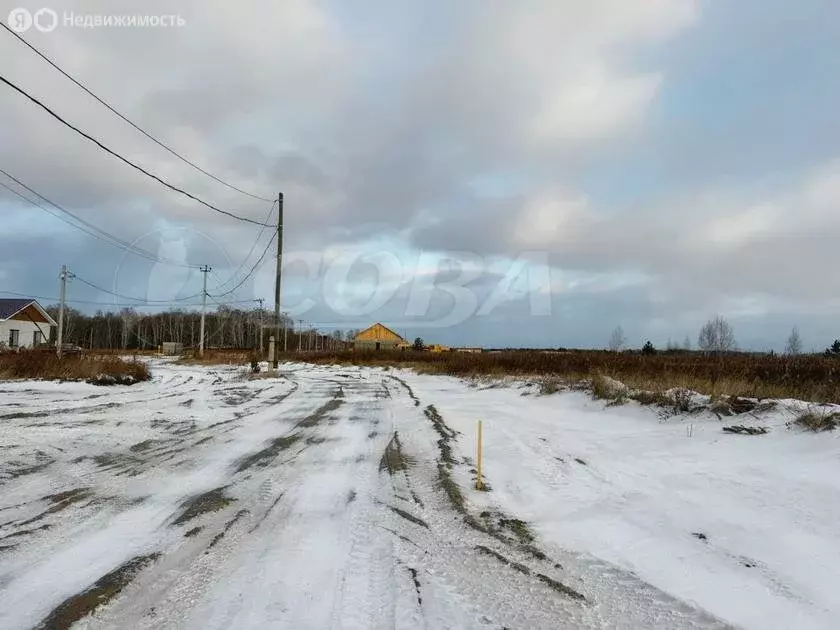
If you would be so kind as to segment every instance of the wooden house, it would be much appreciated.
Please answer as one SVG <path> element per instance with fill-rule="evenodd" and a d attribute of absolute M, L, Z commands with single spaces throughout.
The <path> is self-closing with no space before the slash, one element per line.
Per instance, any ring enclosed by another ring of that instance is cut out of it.
<path fill-rule="evenodd" d="M 401 336 L 392 330 L 380 323 L 376 323 L 369 327 L 359 332 L 353 339 L 353 348 L 356 350 L 394 350 L 407 343 Z"/>

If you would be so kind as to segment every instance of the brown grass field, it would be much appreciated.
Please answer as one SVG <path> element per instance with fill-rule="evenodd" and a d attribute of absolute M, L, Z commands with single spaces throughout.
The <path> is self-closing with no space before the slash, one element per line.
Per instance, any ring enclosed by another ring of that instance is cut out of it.
<path fill-rule="evenodd" d="M 636 390 L 657 393 L 674 388 L 684 388 L 708 395 L 753 398 L 792 398 L 814 402 L 840 404 L 840 359 L 821 355 L 775 356 L 761 354 L 731 353 L 716 355 L 697 352 L 642 354 L 635 352 L 615 352 L 588 350 L 556 351 L 519 350 L 480 353 L 382 352 L 290 353 L 280 356 L 283 361 L 302 361 L 320 364 L 346 364 L 407 367 L 423 373 L 470 377 L 512 377 L 534 378 L 553 382 L 552 387 L 573 386 L 592 382 L 596 376 L 609 376 Z M 137 381 L 150 378 L 146 365 L 140 361 L 119 359 L 127 352 L 93 350 L 82 357 L 67 357 L 60 361 L 49 353 L 28 352 L 0 355 L 0 379 L 28 378 L 85 380 L 103 374 L 133 376 Z M 197 365 L 247 365 L 255 356 L 254 351 L 242 349 L 207 349 L 203 358 L 190 350 L 178 363 Z"/>
<path fill-rule="evenodd" d="M 51 352 L 37 351 L 22 351 L 18 353 L 0 353 L 0 379 L 86 380 L 97 380 L 102 376 L 120 378 L 130 377 L 135 381 L 143 381 L 151 378 L 151 373 L 145 363 L 135 359 L 124 360 L 116 356 L 102 355 L 98 353 L 79 356 L 68 356 L 61 359 Z"/>
<path fill-rule="evenodd" d="M 249 363 L 252 359 L 260 360 L 255 350 L 241 349 L 219 349 L 211 348 L 205 350 L 204 355 L 200 357 L 196 349 L 187 349 L 184 354 L 177 362 L 184 365 L 221 365 L 225 364 L 242 365 Z"/>
<path fill-rule="evenodd" d="M 645 355 L 627 352 L 586 351 L 548 352 L 532 351 L 504 351 L 476 354 L 460 353 L 398 352 L 388 353 L 344 352 L 332 354 L 297 354 L 298 359 L 318 363 L 335 363 L 410 367 L 422 372 L 467 377 L 486 376 L 553 377 L 570 385 L 590 380 L 599 375 L 612 377 L 635 389 L 658 392 L 677 387 L 690 389 L 704 394 L 759 398 L 794 398 L 806 401 L 840 403 L 840 359 L 815 355 L 804 355 L 793 357 L 735 353 L 717 355 L 690 353 Z"/>

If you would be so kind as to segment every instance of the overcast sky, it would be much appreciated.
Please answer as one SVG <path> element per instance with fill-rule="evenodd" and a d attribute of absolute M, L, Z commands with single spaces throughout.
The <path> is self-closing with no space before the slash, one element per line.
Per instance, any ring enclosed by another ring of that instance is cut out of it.
<path fill-rule="evenodd" d="M 412 337 L 455 344 L 604 347 L 619 324 L 633 347 L 696 337 L 702 323 L 718 312 L 730 320 L 741 348 L 781 350 L 792 327 L 799 326 L 806 349 L 822 349 L 840 334 L 840 72 L 840 4 L 832 0 L 495 0 L 207 2 L 207 1 L 52 2 L 60 23 L 52 33 L 29 29 L 22 36 L 143 128 L 223 180 L 267 198 L 285 195 L 285 270 L 282 309 L 325 328 L 359 326 L 379 319 Z M 273 308 L 274 252 L 235 293 L 227 295 L 264 252 L 272 231 L 231 220 L 163 187 L 96 148 L 6 86 L 0 86 L 0 167 L 84 219 L 165 259 L 213 266 L 207 290 L 221 302 L 263 299 Z M 108 246 L 0 188 L 0 291 L 55 298 L 61 263 L 92 284 L 134 299 L 194 304 L 203 279 L 197 270 L 145 260 Z M 69 121 L 145 168 L 226 210 L 263 222 L 271 205 L 230 190 L 185 165 L 107 111 L 9 34 L 0 30 L 0 74 L 43 101 Z M 62 23 L 69 12 L 79 16 L 180 15 L 182 26 L 75 28 Z M 67 293 L 83 311 L 101 307 L 83 302 L 128 302 L 74 280 Z M 40 9 L 45 3 L 1 0 L 2 20 L 15 8 Z"/>

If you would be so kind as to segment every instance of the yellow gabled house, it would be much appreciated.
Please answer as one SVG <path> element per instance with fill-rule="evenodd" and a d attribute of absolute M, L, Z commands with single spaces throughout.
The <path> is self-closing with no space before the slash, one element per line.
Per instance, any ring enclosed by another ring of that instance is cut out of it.
<path fill-rule="evenodd" d="M 408 343 L 401 336 L 389 328 L 380 323 L 376 323 L 369 327 L 359 332 L 353 339 L 353 348 L 359 350 L 393 350 Z"/>

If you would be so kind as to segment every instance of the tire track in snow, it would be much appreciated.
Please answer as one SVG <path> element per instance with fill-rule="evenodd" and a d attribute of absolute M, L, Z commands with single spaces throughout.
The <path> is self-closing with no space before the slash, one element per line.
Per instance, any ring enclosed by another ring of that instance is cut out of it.
<path fill-rule="evenodd" d="M 62 528 L 56 529 L 50 526 L 47 538 L 40 536 L 35 545 L 29 544 L 24 551 L 20 552 L 16 549 L 4 552 L 4 556 L 12 555 L 10 561 L 5 564 L 5 568 L 11 568 L 13 572 L 0 575 L 0 598 L 14 597 L 7 587 L 14 585 L 18 581 L 26 579 L 26 567 L 31 564 L 31 560 L 24 560 L 24 558 L 36 558 L 40 556 L 39 563 L 48 565 L 50 561 L 50 556 L 57 547 L 62 544 L 62 530 L 71 527 L 81 543 L 83 538 L 89 534 L 95 536 L 95 528 L 104 526 L 105 531 L 109 528 L 106 521 L 100 517 L 107 516 L 107 511 L 113 511 L 108 505 L 118 506 L 112 502 L 105 501 L 104 505 L 100 505 L 87 521 L 79 521 L 74 514 L 65 518 L 63 513 Z M 113 475 L 114 471 L 100 471 L 93 474 L 96 478 L 90 478 L 91 484 L 100 494 L 100 499 L 108 499 L 107 494 L 100 491 L 99 486 L 113 486 L 113 482 L 118 478 Z M 36 506 L 31 501 L 19 501 L 9 506 L 4 506 L 9 509 L 3 511 L 13 516 L 22 515 Z M 117 548 L 105 552 L 114 555 L 115 559 L 114 567 L 119 564 L 119 556 L 125 553 Z M 29 604 L 35 604 L 40 607 L 49 604 L 49 598 L 45 597 L 38 601 L 29 600 Z M 64 574 L 64 582 L 73 583 L 72 573 Z M 157 535 L 151 528 L 148 533 L 152 541 Z M 40 583 L 40 588 L 48 587 L 52 582 L 50 581 Z M 108 540 L 107 533 L 103 531 L 102 535 L 104 540 Z M 266 423 L 273 423 L 274 419 L 267 419 Z M 142 533 L 143 526 L 141 524 L 140 528 Z M 172 494 L 172 490 L 168 490 L 169 494 Z M 190 471 L 185 471 L 188 476 Z M 0 614 L 0 619 L 5 615 Z M 177 491 L 177 485 L 173 490 Z M 10 598 L 10 602 L 15 600 Z"/>
<path fill-rule="evenodd" d="M 695 628 L 725 628 L 727 624 L 647 584 L 634 575 L 596 559 L 558 551 L 562 565 L 544 556 L 540 550 L 532 549 L 527 537 L 520 542 L 470 513 L 468 494 L 457 490 L 457 496 L 466 496 L 464 521 L 439 516 L 454 507 L 458 513 L 459 499 L 450 504 L 453 495 L 438 487 L 436 477 L 449 467 L 456 468 L 459 464 L 453 453 L 457 448 L 457 435 L 446 427 L 440 414 L 434 410 L 428 415 L 437 434 L 438 475 L 433 462 L 417 457 L 418 463 L 394 474 L 395 495 L 406 494 L 399 486 L 412 480 L 422 497 L 436 509 L 424 511 L 431 530 L 416 527 L 412 532 L 399 522 L 391 522 L 398 546 L 405 550 L 407 566 L 424 567 L 432 584 L 429 605 L 435 604 L 435 597 L 463 602 L 465 597 L 474 616 L 462 621 L 467 627 L 491 622 L 512 627 L 551 628 L 558 627 L 598 627 L 615 624 L 630 627 Z M 594 601 L 593 605 L 576 603 L 578 589 Z M 546 599 L 534 585 L 535 580 L 553 594 Z M 497 511 L 500 522 L 519 522 Z M 445 601 L 440 608 L 449 614 L 456 614 Z M 482 583 L 476 584 L 475 575 L 483 575 Z M 492 602 L 487 599 L 487 590 L 493 591 Z M 574 587 L 573 591 L 566 590 L 569 579 Z M 421 569 L 418 575 L 422 583 L 425 574 Z M 461 472 L 452 481 L 465 478 Z M 553 575 L 566 575 L 558 581 Z M 406 450 L 413 445 L 405 440 Z M 474 571 L 463 571 L 472 565 Z"/>
<path fill-rule="evenodd" d="M 102 495 L 140 483 L 150 498 L 122 515 L 122 530 L 114 529 L 108 520 L 76 522 L 73 543 L 46 531 L 43 545 L 3 552 L 14 560 L 12 573 L 0 578 L 0 594 L 25 609 L 35 591 L 53 609 L 73 593 L 81 594 L 134 557 L 158 552 L 157 560 L 135 573 L 114 598 L 85 621 L 87 629 L 102 628 L 357 627 L 361 628 L 522 627 L 535 628 L 624 626 L 639 627 L 715 627 L 713 623 L 616 567 L 553 549 L 562 566 L 527 553 L 515 536 L 516 520 L 496 510 L 485 517 L 471 512 L 469 489 L 456 485 L 469 478 L 459 454 L 459 434 L 441 427 L 448 440 L 453 483 L 465 499 L 467 512 L 484 531 L 472 527 L 453 508 L 440 484 L 441 432 L 435 432 L 407 381 L 401 386 L 372 369 L 345 378 L 333 368 L 305 367 L 290 373 L 296 385 L 260 382 L 233 385 L 261 391 L 233 407 L 211 392 L 231 385 L 205 375 L 181 387 L 192 388 L 199 381 L 209 392 L 205 397 L 186 391 L 162 404 L 173 410 L 178 400 L 195 399 L 190 407 L 178 407 L 173 422 L 191 414 L 197 416 L 197 430 L 181 434 L 177 424 L 159 427 L 157 434 L 127 441 L 126 448 L 163 435 L 162 443 L 141 447 L 133 454 L 155 460 L 140 476 L 128 479 L 109 471 L 89 470 L 90 486 Z M 53 560 L 53 551 L 67 562 L 97 561 L 98 573 L 81 580 L 65 574 L 53 593 L 41 589 L 24 564 L 34 560 L 46 570 Z M 187 501 L 215 489 L 225 488 L 216 501 L 172 526 L 192 504 Z M 9 512 L 13 518 L 39 507 L 22 495 Z M 594 603 L 585 604 L 557 590 L 562 583 L 582 592 Z M 291 447 L 275 451 L 275 440 L 298 435 Z M 11 622 L 27 617 L 16 612 Z"/>
<path fill-rule="evenodd" d="M 274 459 L 264 467 L 248 469 L 247 474 L 237 475 L 233 466 L 229 495 L 238 497 L 237 503 L 217 513 L 196 519 L 203 528 L 163 559 L 163 565 L 136 583 L 124 595 L 121 613 L 116 610 L 93 627 L 108 627 L 106 620 L 134 627 L 157 627 L 162 617 L 187 628 L 193 622 L 204 629 L 209 608 L 216 611 L 210 616 L 223 626 L 225 619 L 237 619 L 239 604 L 225 604 L 225 596 L 211 595 L 217 588 L 227 592 L 223 585 L 234 575 L 247 580 L 247 575 L 265 564 L 266 556 L 285 551 L 288 544 L 296 554 L 307 551 L 307 538 L 319 533 L 318 527 L 306 527 L 292 543 L 283 532 L 296 517 L 295 512 L 307 513 L 295 508 L 312 494 L 297 487 L 307 484 L 319 457 L 335 447 L 336 442 L 317 442 L 310 445 L 303 440 L 304 447 L 296 458 Z M 335 424 L 333 418 L 335 409 L 322 411 L 333 392 L 309 384 L 298 408 L 310 407 L 309 411 L 297 411 L 297 419 L 287 418 L 284 422 L 291 431 L 302 419 L 318 417 L 318 422 L 296 429 L 312 436 L 332 431 L 341 432 L 346 423 Z M 158 588 L 161 574 L 165 575 L 177 565 L 179 578 L 173 583 L 167 579 L 165 589 Z M 221 528 L 225 533 L 211 549 L 208 542 Z M 199 600 L 194 609 L 185 610 L 183 604 L 186 597 L 190 601 Z M 238 510 L 241 516 L 229 527 L 231 516 Z M 346 496 L 341 492 L 341 507 L 346 508 Z M 267 587 L 262 580 L 257 579 L 258 589 Z M 145 609 L 138 605 L 141 599 L 147 602 Z M 332 459 L 345 459 L 337 452 Z M 155 589 L 156 596 L 149 596 L 149 590 Z M 155 614 L 149 615 L 153 601 Z M 318 547 L 309 547 L 315 554 Z"/>

